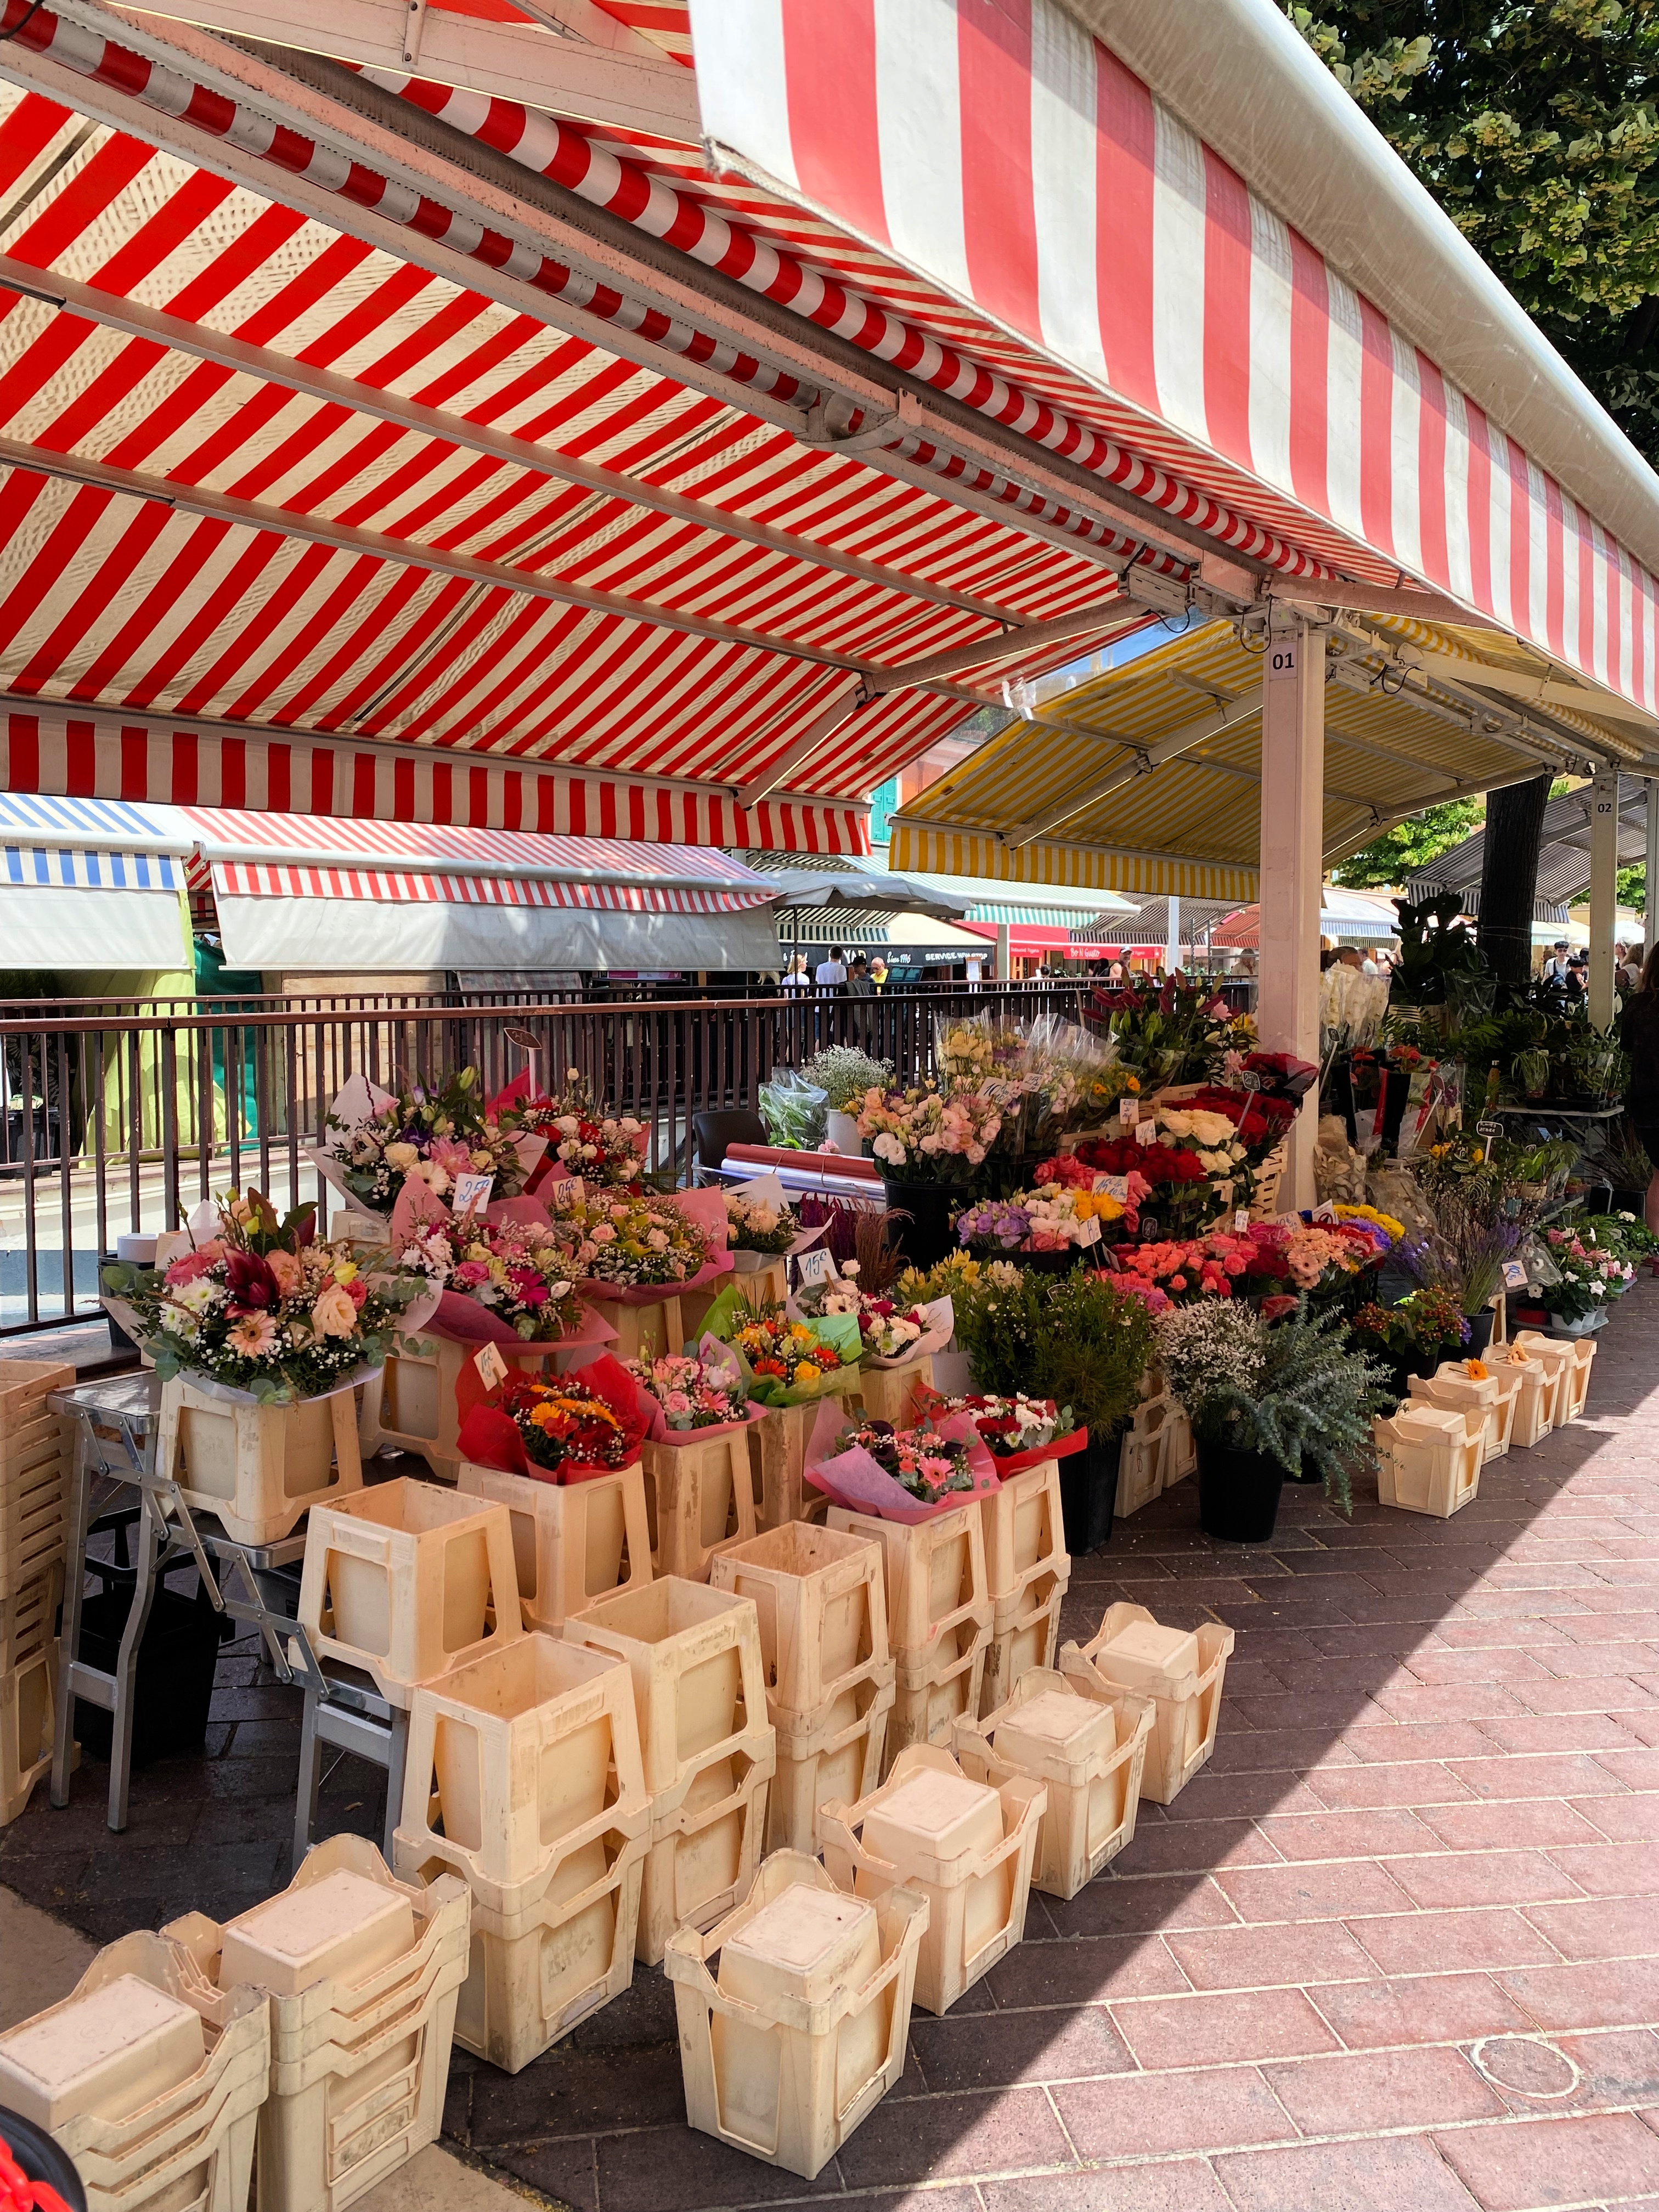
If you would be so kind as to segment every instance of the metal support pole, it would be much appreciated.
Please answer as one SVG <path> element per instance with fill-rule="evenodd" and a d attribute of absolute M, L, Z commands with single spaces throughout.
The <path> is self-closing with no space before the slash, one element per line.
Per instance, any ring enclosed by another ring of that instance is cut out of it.
<path fill-rule="evenodd" d="M 1590 1021 L 1603 1031 L 1611 1025 L 1615 1009 L 1613 969 L 1619 836 L 1620 775 L 1616 769 L 1601 771 L 1594 780 L 1591 801 L 1590 848 L 1590 935 L 1588 998 Z"/>
<path fill-rule="evenodd" d="M 1659 939 L 1659 780 L 1650 778 L 1647 786 L 1646 840 L 1646 886 L 1644 911 L 1644 951 L 1645 956 L 1651 953 Z"/>
<path fill-rule="evenodd" d="M 998 984 L 1006 988 L 1012 980 L 1011 936 L 1010 924 L 999 922 L 996 932 L 995 955 Z"/>
<path fill-rule="evenodd" d="M 1263 1048 L 1316 1061 L 1319 1035 L 1319 919 L 1322 900 L 1325 655 L 1325 630 L 1293 617 L 1269 633 L 1263 693 L 1258 1028 Z M 1289 1136 L 1288 1203 L 1300 1208 L 1314 1203 L 1313 1156 L 1317 1131 L 1318 1100 L 1311 1091 Z"/>
<path fill-rule="evenodd" d="M 1167 901 L 1167 913 L 1168 918 L 1165 967 L 1169 975 L 1174 975 L 1181 965 L 1182 926 L 1182 908 L 1179 896 L 1171 895 Z"/>

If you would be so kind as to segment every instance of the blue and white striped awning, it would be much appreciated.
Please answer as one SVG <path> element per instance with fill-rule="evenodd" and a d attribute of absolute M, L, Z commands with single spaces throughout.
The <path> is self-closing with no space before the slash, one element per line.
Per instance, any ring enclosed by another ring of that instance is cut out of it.
<path fill-rule="evenodd" d="M 163 891 L 176 892 L 185 887 L 185 862 L 165 854 L 44 848 L 8 845 L 0 848 L 0 883 L 27 887 Z"/>

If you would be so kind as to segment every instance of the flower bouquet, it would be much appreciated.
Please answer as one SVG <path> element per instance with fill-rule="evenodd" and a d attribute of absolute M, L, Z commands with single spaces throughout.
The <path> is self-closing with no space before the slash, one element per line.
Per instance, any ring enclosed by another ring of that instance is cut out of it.
<path fill-rule="evenodd" d="M 707 1280 L 732 1267 L 723 1246 L 725 1208 L 719 1191 L 636 1194 L 556 1184 L 548 1190 L 553 1227 L 580 1284 L 605 1299 L 653 1297 Z M 711 1221 L 710 1200 L 720 1213 L 719 1225 Z"/>
<path fill-rule="evenodd" d="M 526 1070 L 491 1102 L 492 1109 L 509 1112 L 518 1126 L 546 1139 L 549 1164 L 542 1180 L 556 1166 L 568 1175 L 604 1188 L 638 1190 L 649 1135 L 645 1125 L 632 1116 L 608 1115 L 596 1104 L 590 1087 L 578 1068 L 568 1068 L 563 1091 L 555 1097 L 533 1095 Z"/>
<path fill-rule="evenodd" d="M 1401 1379 L 1411 1374 L 1431 1376 L 1443 1358 L 1455 1357 L 1469 1340 L 1472 1327 L 1449 1291 L 1437 1286 L 1416 1289 L 1394 1305 L 1385 1306 L 1374 1300 L 1361 1306 L 1349 1322 L 1351 1334 L 1362 1349 L 1382 1356 L 1393 1365 Z"/>
<path fill-rule="evenodd" d="M 1261 1247 L 1254 1231 L 1244 1236 L 1217 1231 L 1200 1238 L 1147 1243 L 1121 1249 L 1114 1255 L 1116 1286 L 1144 1297 L 1156 1312 L 1166 1307 L 1244 1295 L 1247 1278 L 1260 1263 Z"/>
<path fill-rule="evenodd" d="M 957 1231 L 963 1244 L 994 1255 L 1041 1256 L 1061 1269 L 1074 1264 L 1082 1255 L 1121 1233 L 1129 1222 L 1129 1206 L 1109 1194 L 1056 1182 L 1005 1200 L 985 1200 L 957 1215 Z"/>
<path fill-rule="evenodd" d="M 787 1205 L 778 1206 L 743 1189 L 726 1188 L 723 1193 L 727 1220 L 727 1243 L 734 1253 L 761 1257 L 775 1257 L 791 1252 L 801 1231 L 797 1215 Z"/>
<path fill-rule="evenodd" d="M 393 1096 L 354 1076 L 338 1094 L 326 1121 L 330 1143 L 309 1155 L 330 1183 L 368 1213 L 387 1218 L 406 1179 L 419 1181 L 441 1197 L 453 1194 L 462 1177 L 489 1177 L 489 1199 L 501 1199 L 520 1194 L 545 1150 L 544 1138 L 486 1112 L 478 1072 L 469 1066 L 455 1073 L 435 1092 L 416 1086 Z"/>
<path fill-rule="evenodd" d="M 611 1474 L 638 1460 L 648 1423 L 639 1407 L 637 1386 L 627 1369 L 606 1355 L 574 1374 L 546 1379 L 515 1374 L 465 1407 L 458 1443 L 464 1459 L 503 1472 L 568 1486 Z"/>
<path fill-rule="evenodd" d="M 398 1329 L 429 1311 L 436 1298 L 426 1273 L 391 1261 L 361 1261 L 349 1244 L 314 1240 L 314 1206 L 304 1205 L 280 1218 L 263 1193 L 234 1194 L 195 1210 L 189 1224 L 191 1247 L 157 1268 L 118 1263 L 104 1270 L 103 1285 L 113 1310 L 150 1354 L 163 1382 L 179 1375 L 210 1395 L 268 1405 L 289 1404 L 342 1391 L 380 1370 Z"/>
<path fill-rule="evenodd" d="M 1069 1455 L 1087 1448 L 1088 1430 L 1075 1424 L 1070 1407 L 1059 1407 L 1054 1401 L 1017 1393 L 1011 1395 L 973 1395 L 938 1399 L 927 1410 L 939 1417 L 966 1413 L 994 1458 L 1000 1480 L 1005 1480 L 1053 1458 Z"/>
<path fill-rule="evenodd" d="M 627 1370 L 650 1404 L 648 1435 L 653 1441 L 679 1442 L 694 1434 L 700 1437 L 746 1425 L 751 1416 L 747 1384 L 733 1348 L 706 1340 L 697 1356 L 668 1355 L 626 1362 Z"/>
<path fill-rule="evenodd" d="M 1208 1080 L 1218 1073 L 1237 1031 L 1224 998 L 1203 985 L 1172 977 L 1160 987 L 1129 985 L 1118 989 L 1097 988 L 1091 996 L 1091 1019 L 1107 1029 L 1120 1062 L 1134 1073 L 1143 1091 L 1184 1082 Z"/>
<path fill-rule="evenodd" d="M 1611 1251 L 1601 1248 L 1575 1227 L 1551 1228 L 1544 1231 L 1548 1255 L 1559 1279 L 1543 1291 L 1553 1327 L 1583 1326 L 1597 1328 L 1605 1321 L 1607 1301 L 1620 1295 L 1635 1273 L 1634 1267 Z"/>
<path fill-rule="evenodd" d="M 981 1164 L 1001 1128 L 1002 1108 L 977 1089 L 955 1088 L 948 1096 L 930 1086 L 903 1091 L 868 1091 L 857 1116 L 860 1137 L 871 1140 L 872 1153 L 885 1179 L 898 1183 L 964 1183 L 973 1168 Z"/>
<path fill-rule="evenodd" d="M 954 1333 L 954 1316 L 949 1295 L 923 1303 L 865 1291 L 858 1282 L 859 1263 L 848 1261 L 840 1274 L 798 1291 L 790 1303 L 791 1316 L 814 1323 L 837 1314 L 856 1316 L 864 1358 L 880 1365 L 906 1364 L 947 1347 Z"/>
<path fill-rule="evenodd" d="M 1229 1159 L 1224 1173 L 1213 1173 L 1192 1145 L 1182 1142 L 1172 1131 L 1149 1119 L 1150 1137 L 1145 1141 L 1134 1137 L 1091 1140 L 1079 1145 L 1073 1157 L 1097 1177 L 1139 1177 L 1146 1187 L 1137 1203 L 1140 1227 L 1144 1231 L 1152 1224 L 1178 1235 L 1193 1233 L 1214 1218 L 1224 1204 L 1223 1189 L 1231 1190 L 1232 1164 Z"/>
<path fill-rule="evenodd" d="M 916 1524 L 1000 1487 L 994 1461 L 969 1416 L 955 1414 L 939 1424 L 900 1428 L 884 1421 L 872 1421 L 835 1435 L 826 1407 L 815 1431 L 805 1468 L 805 1480 L 847 1510 L 908 1525 Z"/>

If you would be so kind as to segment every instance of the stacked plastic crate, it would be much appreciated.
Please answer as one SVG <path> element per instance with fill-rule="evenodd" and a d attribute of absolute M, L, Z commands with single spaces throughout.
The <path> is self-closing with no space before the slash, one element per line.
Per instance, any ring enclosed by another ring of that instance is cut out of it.
<path fill-rule="evenodd" d="M 62 1592 L 72 1431 L 46 1407 L 50 1394 L 73 1386 L 75 1370 L 61 1363 L 0 1359 L 0 1826 L 21 1814 L 34 1785 L 51 1765 L 58 1680 L 57 1615 Z"/>
<path fill-rule="evenodd" d="M 981 1501 L 988 1589 L 994 1610 L 978 1710 L 986 1713 L 1005 1702 L 1013 1685 L 1031 1668 L 1052 1668 L 1055 1656 L 1060 1608 L 1070 1581 L 1070 1558 L 1065 1548 L 1059 1461 L 1051 1457 L 1010 1476 Z"/>
<path fill-rule="evenodd" d="M 896 1664 L 896 1695 L 884 1756 L 888 1766 L 904 1747 L 919 1742 L 948 1746 L 956 1719 L 977 1715 L 994 1609 L 988 1589 L 981 1501 L 977 1498 L 915 1523 L 902 1523 L 832 1505 L 826 1517 L 830 1528 L 870 1540 L 881 1547 L 887 1595 L 889 1643 Z"/>
<path fill-rule="evenodd" d="M 769 1716 L 776 1735 L 776 1769 L 769 1796 L 764 1847 L 815 1854 L 819 1846 L 818 1811 L 827 1799 L 853 1802 L 876 1787 L 895 1695 L 896 1669 L 890 1650 L 881 1547 L 860 1536 L 796 1522 L 726 1551 L 711 1565 L 711 1586 L 752 1601 L 757 1609 Z"/>

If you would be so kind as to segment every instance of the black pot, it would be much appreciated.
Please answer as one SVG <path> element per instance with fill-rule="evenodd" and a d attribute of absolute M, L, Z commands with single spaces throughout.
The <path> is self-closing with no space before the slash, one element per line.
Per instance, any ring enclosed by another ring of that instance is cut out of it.
<path fill-rule="evenodd" d="M 1410 1095 L 1410 1076 L 1405 1070 L 1389 1070 L 1388 1076 L 1381 1125 L 1381 1141 L 1387 1154 L 1391 1157 L 1397 1156 L 1401 1132 Z"/>
<path fill-rule="evenodd" d="M 1627 1212 L 1634 1214 L 1640 1222 L 1644 1218 L 1645 1191 L 1616 1187 L 1611 1192 L 1609 1211 L 1615 1214 Z"/>
<path fill-rule="evenodd" d="M 164 1758 L 200 1751 L 205 1740 L 222 1635 L 222 1620 L 201 1590 L 190 1598 L 164 1586 L 156 1588 L 137 1653 L 130 1762 L 136 1770 Z M 85 1663 L 100 1671 L 115 1672 L 131 1601 L 132 1589 L 116 1585 L 82 1600 L 77 1656 Z M 106 1710 L 77 1699 L 75 1732 L 84 1750 L 106 1760 L 111 1755 L 113 1716 Z"/>
<path fill-rule="evenodd" d="M 951 1215 L 969 1200 L 964 1186 L 945 1183 L 907 1183 L 883 1178 L 885 1203 L 890 1212 L 904 1217 L 892 1223 L 892 1239 L 909 1263 L 919 1269 L 929 1269 L 958 1248 Z"/>
<path fill-rule="evenodd" d="M 1067 1551 L 1074 1557 L 1100 1549 L 1109 1542 L 1113 1527 L 1122 1437 L 1121 1433 L 1099 1442 L 1092 1435 L 1083 1450 L 1059 1457 L 1059 1464 L 1064 1534 Z"/>
<path fill-rule="evenodd" d="M 1469 1325 L 1469 1336 L 1464 1349 L 1464 1357 L 1483 1358 L 1489 1348 L 1496 1318 L 1495 1311 L 1489 1305 L 1475 1315 L 1466 1316 Z"/>
<path fill-rule="evenodd" d="M 74 2164 L 49 2134 L 9 2109 L 0 2106 L 0 2136 L 27 2179 L 46 2184 L 57 2191 L 72 2212 L 88 2212 L 84 2189 Z"/>
<path fill-rule="evenodd" d="M 1197 1450 L 1200 1525 L 1206 1533 L 1227 1541 L 1257 1544 L 1269 1540 L 1273 1533 L 1285 1473 L 1280 1462 L 1270 1455 L 1199 1442 Z"/>

